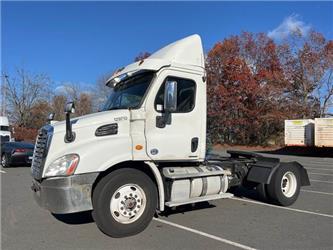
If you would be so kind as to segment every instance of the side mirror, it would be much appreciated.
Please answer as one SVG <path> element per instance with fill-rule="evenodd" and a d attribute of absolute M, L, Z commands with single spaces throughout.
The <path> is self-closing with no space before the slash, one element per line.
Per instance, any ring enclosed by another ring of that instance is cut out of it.
<path fill-rule="evenodd" d="M 75 107 L 74 102 L 68 102 L 65 107 L 66 119 L 66 127 L 65 142 L 68 143 L 69 143 L 75 140 L 75 134 L 76 133 L 72 132 L 72 125 L 70 119 L 70 114 L 75 112 Z"/>
<path fill-rule="evenodd" d="M 65 107 L 65 113 L 75 113 L 75 107 L 74 102 L 68 102 Z"/>
<path fill-rule="evenodd" d="M 177 82 L 175 81 L 167 81 L 165 85 L 164 100 L 164 108 L 165 112 L 169 113 L 174 112 L 177 110 Z"/>
<path fill-rule="evenodd" d="M 50 124 L 52 120 L 54 120 L 55 113 L 51 112 L 52 113 L 49 113 L 47 120 L 49 124 Z"/>

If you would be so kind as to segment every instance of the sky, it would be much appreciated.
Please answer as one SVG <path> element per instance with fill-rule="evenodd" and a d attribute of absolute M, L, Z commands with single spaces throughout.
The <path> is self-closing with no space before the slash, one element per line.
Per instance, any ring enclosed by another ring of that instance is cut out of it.
<path fill-rule="evenodd" d="M 85 85 L 94 84 L 101 75 L 132 62 L 135 56 L 144 51 L 153 52 L 165 45 L 189 35 L 197 33 L 201 36 L 205 51 L 209 50 L 216 42 L 233 35 L 239 34 L 243 31 L 256 32 L 264 32 L 277 41 L 288 35 L 292 29 L 299 28 L 305 33 L 312 28 L 324 34 L 327 39 L 333 39 L 333 2 L 5 2 L 1 1 L 1 8 L 1 63 L 2 69 L 10 73 L 17 67 L 23 67 L 34 73 L 46 73 L 59 85 L 69 82 L 76 82 Z"/>

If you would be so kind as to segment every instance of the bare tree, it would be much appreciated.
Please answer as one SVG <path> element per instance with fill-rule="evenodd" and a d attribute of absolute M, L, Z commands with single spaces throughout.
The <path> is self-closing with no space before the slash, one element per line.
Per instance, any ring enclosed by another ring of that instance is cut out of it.
<path fill-rule="evenodd" d="M 106 83 L 108 79 L 118 71 L 122 69 L 118 69 L 116 70 L 107 72 L 99 77 L 96 82 L 93 97 L 92 95 L 93 102 L 92 100 L 93 106 L 93 110 L 96 111 L 101 109 L 103 104 L 105 103 L 109 96 L 111 91 L 110 87 L 106 86 Z M 141 52 L 136 56 L 134 58 L 134 62 L 142 61 L 151 55 L 151 53 L 147 52 Z"/>
<path fill-rule="evenodd" d="M 67 101 L 67 97 L 63 95 L 55 95 L 52 99 L 51 107 L 52 109 L 52 113 L 53 111 L 55 115 L 54 119 L 58 121 L 64 120 L 65 118 L 64 108 Z"/>
<path fill-rule="evenodd" d="M 91 94 L 86 93 L 82 92 L 83 93 L 80 93 L 77 105 L 77 110 L 76 114 L 79 116 L 87 114 L 92 113 L 92 99 Z"/>
<path fill-rule="evenodd" d="M 70 101 L 74 102 L 76 106 L 76 112 L 74 116 L 79 116 L 91 113 L 93 110 L 92 100 L 93 95 L 92 91 L 78 83 L 74 82 L 63 84 L 61 92 L 53 96 L 52 101 L 52 110 L 55 114 L 55 120 L 65 120 L 64 108 L 66 103 Z"/>
<path fill-rule="evenodd" d="M 2 74 L 8 76 L 7 81 L 4 87 L 4 93 L 3 93 L 6 97 L 6 102 L 8 113 L 10 118 L 16 125 L 20 126 L 29 127 L 33 127 L 34 117 L 33 119 L 32 111 L 35 105 L 44 101 L 48 101 L 50 94 L 49 88 L 51 81 L 47 75 L 43 74 L 34 74 L 29 72 L 23 68 L 17 68 L 14 75 L 10 76 L 9 74 L 4 73 Z"/>
<path fill-rule="evenodd" d="M 67 101 L 74 101 L 76 104 L 79 100 L 79 97 L 81 92 L 83 91 L 82 87 L 79 83 L 75 82 L 70 82 L 63 85 L 63 87 L 62 95 L 63 95 L 66 97 Z"/>
<path fill-rule="evenodd" d="M 106 83 L 108 79 L 112 76 L 114 72 L 112 72 L 104 74 L 97 79 L 95 87 L 93 97 L 92 95 L 93 101 L 93 110 L 96 111 L 102 108 L 102 106 L 106 101 L 110 94 L 110 87 L 106 86 Z"/>

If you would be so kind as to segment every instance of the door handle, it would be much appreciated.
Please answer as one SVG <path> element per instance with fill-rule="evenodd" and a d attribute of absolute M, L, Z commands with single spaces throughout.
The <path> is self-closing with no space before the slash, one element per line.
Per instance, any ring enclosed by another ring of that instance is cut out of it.
<path fill-rule="evenodd" d="M 193 154 L 196 150 L 197 151 L 199 139 L 198 137 L 195 137 L 191 139 L 191 151 Z"/>

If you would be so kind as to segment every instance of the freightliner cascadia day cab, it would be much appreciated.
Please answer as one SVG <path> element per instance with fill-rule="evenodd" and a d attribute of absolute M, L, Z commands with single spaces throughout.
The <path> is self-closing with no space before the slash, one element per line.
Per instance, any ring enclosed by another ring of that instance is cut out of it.
<path fill-rule="evenodd" d="M 145 59 L 126 66 L 113 75 L 106 83 L 110 88 L 110 96 L 101 112 L 70 119 L 70 115 L 74 112 L 74 103 L 68 103 L 65 108 L 66 120 L 46 125 L 40 129 L 37 139 L 31 168 L 33 179 L 32 189 L 37 203 L 53 213 L 62 214 L 91 210 L 96 224 L 104 233 L 113 237 L 123 237 L 138 233 L 145 229 L 158 211 L 164 211 L 167 207 L 231 197 L 228 191 L 231 187 L 242 186 L 256 190 L 270 202 L 284 206 L 290 205 L 297 199 L 301 186 L 310 184 L 306 170 L 297 162 L 281 163 L 278 159 L 264 157 L 258 154 L 228 150 L 230 157 L 206 157 L 206 77 L 203 51 L 200 36 L 192 35 L 167 46 Z"/>

